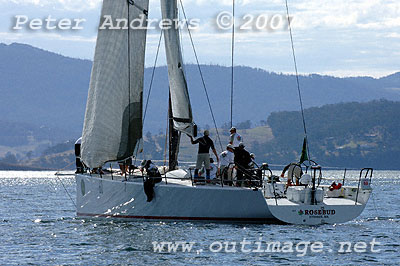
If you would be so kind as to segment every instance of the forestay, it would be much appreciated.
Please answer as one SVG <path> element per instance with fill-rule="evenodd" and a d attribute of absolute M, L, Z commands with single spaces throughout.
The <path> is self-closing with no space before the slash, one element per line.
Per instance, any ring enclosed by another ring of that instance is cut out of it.
<path fill-rule="evenodd" d="M 98 167 L 109 161 L 121 160 L 131 156 L 140 145 L 142 136 L 142 109 L 143 83 L 146 33 L 146 29 L 108 29 L 99 29 L 92 71 L 84 123 L 82 145 L 82 159 L 87 166 L 91 168 Z M 149 0 L 138 0 L 134 2 L 125 0 L 104 0 L 101 15 L 101 26 L 105 18 L 112 18 L 114 25 L 119 18 L 131 21 L 137 18 L 143 18 L 147 13 Z"/>
<path fill-rule="evenodd" d="M 161 0 L 162 17 L 165 20 L 173 22 L 171 27 L 164 29 L 165 46 L 167 59 L 169 80 L 171 99 L 171 103 L 174 126 L 175 129 L 190 135 L 195 136 L 195 125 L 193 121 L 192 111 L 190 101 L 187 84 L 185 76 L 181 50 L 179 31 L 177 26 L 178 16 L 177 0 Z"/>

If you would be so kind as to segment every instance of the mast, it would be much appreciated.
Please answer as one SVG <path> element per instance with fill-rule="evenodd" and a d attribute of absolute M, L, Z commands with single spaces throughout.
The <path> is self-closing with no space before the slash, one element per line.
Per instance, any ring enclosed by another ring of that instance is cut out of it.
<path fill-rule="evenodd" d="M 168 70 L 169 84 L 169 165 L 169 170 L 175 170 L 178 163 L 179 143 L 182 132 L 195 138 L 197 134 L 197 127 L 193 120 L 192 108 L 191 106 L 187 82 L 185 75 L 181 48 L 179 26 L 175 23 L 178 19 L 178 11 L 177 0 L 161 0 L 162 18 L 175 22 L 170 28 L 163 29 L 164 35 Z"/>
<path fill-rule="evenodd" d="M 177 130 L 174 127 L 173 115 L 172 111 L 171 100 L 171 93 L 169 93 L 169 145 L 169 171 L 172 171 L 177 169 L 178 163 L 178 158 L 180 142 L 181 133 Z"/>
<path fill-rule="evenodd" d="M 167 59 L 168 72 L 170 92 L 170 100 L 172 113 L 173 127 L 174 129 L 194 137 L 197 134 L 192 112 L 187 82 L 185 77 L 180 40 L 179 26 L 175 23 L 178 19 L 178 13 L 177 0 L 161 0 L 162 17 L 167 20 L 174 21 L 170 27 L 163 29 L 164 33 L 166 55 Z"/>

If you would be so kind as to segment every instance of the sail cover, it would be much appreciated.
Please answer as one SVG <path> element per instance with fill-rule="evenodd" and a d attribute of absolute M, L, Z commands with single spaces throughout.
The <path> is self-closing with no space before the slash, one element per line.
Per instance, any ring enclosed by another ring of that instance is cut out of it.
<path fill-rule="evenodd" d="M 144 64 L 146 37 L 146 29 L 136 27 L 128 29 L 128 25 L 123 23 L 117 25 L 117 22 L 123 20 L 129 21 L 141 19 L 147 14 L 149 0 L 103 0 L 100 25 L 105 27 L 99 27 L 86 109 L 82 140 L 82 160 L 90 168 L 101 167 L 105 162 L 125 159 L 134 154 L 140 145 L 142 136 L 142 107 Z M 145 17 L 143 26 L 147 27 Z M 120 29 L 114 29 L 118 25 Z"/>
<path fill-rule="evenodd" d="M 192 111 L 190 101 L 187 84 L 184 72 L 180 41 L 179 30 L 177 26 L 178 16 L 177 0 L 161 0 L 161 7 L 163 20 L 173 21 L 172 26 L 164 29 L 164 34 L 167 60 L 169 80 L 171 100 L 172 115 L 175 129 L 195 137 L 196 128 L 193 120 Z"/>

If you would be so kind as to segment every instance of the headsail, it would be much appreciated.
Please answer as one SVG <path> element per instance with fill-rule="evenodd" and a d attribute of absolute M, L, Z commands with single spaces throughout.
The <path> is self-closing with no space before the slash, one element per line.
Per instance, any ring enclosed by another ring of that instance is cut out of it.
<path fill-rule="evenodd" d="M 146 37 L 146 30 L 142 29 L 99 29 L 92 71 L 84 123 L 82 145 L 82 159 L 87 166 L 91 168 L 98 167 L 109 161 L 121 160 L 131 156 L 140 145 L 142 136 L 142 107 L 144 64 Z M 130 21 L 147 15 L 149 0 L 138 0 L 134 2 L 129 0 L 104 0 L 101 15 L 101 21 L 108 17 L 114 22 L 118 19 L 124 19 Z"/>
<path fill-rule="evenodd" d="M 176 25 L 177 23 L 172 23 L 172 26 L 168 29 L 164 29 L 164 34 L 168 68 L 172 112 L 174 124 L 174 128 L 179 131 L 183 132 L 192 136 L 196 136 L 196 127 L 194 123 L 186 79 L 183 68 L 183 64 L 180 41 L 179 30 Z M 177 0 L 161 0 L 162 18 L 170 21 L 177 22 L 178 20 L 178 15 Z"/>

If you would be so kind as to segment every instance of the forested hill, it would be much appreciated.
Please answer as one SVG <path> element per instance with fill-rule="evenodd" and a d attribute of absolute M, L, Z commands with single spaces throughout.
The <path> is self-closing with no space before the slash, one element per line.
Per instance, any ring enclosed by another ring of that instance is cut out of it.
<path fill-rule="evenodd" d="M 372 167 L 376 169 L 400 170 L 400 102 L 395 102 L 383 100 L 366 103 L 342 103 L 306 109 L 305 114 L 310 144 L 311 158 L 325 167 L 361 168 L 366 167 Z M 266 162 L 280 165 L 299 160 L 304 136 L 300 112 L 276 112 L 269 115 L 266 126 L 251 128 L 241 127 L 237 130 L 244 138 L 247 150 L 255 154 L 258 163 Z M 37 168 L 63 168 L 74 161 L 73 148 L 74 141 L 68 141 L 43 150 L 40 157 L 36 157 L 31 151 L 31 158 L 19 159 L 10 153 L 0 160 L 0 170 L 2 167 L 1 163 L 8 163 L 7 169 L 13 169 L 18 165 Z M 149 159 L 164 160 L 165 135 L 147 132 L 144 137 L 145 144 L 143 157 Z M 180 161 L 191 161 L 195 160 L 197 146 L 191 145 L 187 137 L 183 135 L 180 150 Z M 228 143 L 228 129 L 220 129 L 222 143 Z M 211 135 L 217 142 L 215 130 L 211 129 Z M 216 146 L 219 151 L 219 145 Z"/>
<path fill-rule="evenodd" d="M 40 127 L 57 128 L 76 137 L 81 133 L 88 90 L 92 62 L 88 60 L 73 59 L 27 45 L 14 43 L 9 45 L 0 44 L 0 107 L 1 119 L 10 122 L 27 123 Z M 295 76 L 271 72 L 265 70 L 242 66 L 236 66 L 235 71 L 234 123 L 250 120 L 253 124 L 259 124 L 260 120 L 265 120 L 271 112 L 298 110 L 298 102 Z M 365 102 L 382 98 L 400 101 L 400 72 L 392 75 L 377 79 L 370 77 L 339 78 L 314 74 L 301 76 L 300 81 L 304 98 L 305 108 L 349 101 Z M 218 126 L 228 122 L 230 115 L 230 85 L 231 71 L 229 67 L 210 65 L 201 65 Z M 168 80 L 166 66 L 161 66 L 156 69 L 144 131 L 158 132 L 164 129 L 168 98 Z M 212 120 L 197 66 L 185 65 L 194 118 L 199 126 L 212 125 Z M 147 97 L 152 70 L 148 67 L 145 72 L 145 81 L 144 96 Z M 203 62 L 208 60 L 203 58 Z"/>
<path fill-rule="evenodd" d="M 309 140 L 311 157 L 322 165 L 350 167 L 372 167 L 380 169 L 400 169 L 400 102 L 395 102 L 383 100 L 366 103 L 344 103 L 306 109 L 305 114 Z M 300 112 L 280 112 L 269 115 L 268 122 L 274 136 L 273 141 L 265 144 L 263 148 L 269 151 L 262 155 L 271 162 L 280 163 L 284 161 L 298 160 L 304 135 L 302 121 Z"/>
<path fill-rule="evenodd" d="M 70 58 L 24 44 L 15 43 L 8 45 L 0 43 L 0 162 L 10 163 L 30 161 L 34 167 L 52 167 L 57 159 L 53 154 L 47 154 L 48 165 L 32 160 L 46 153 L 48 148 L 68 140 L 77 139 L 81 134 L 92 61 Z M 344 165 L 357 164 L 361 166 L 369 165 L 381 168 L 400 168 L 398 152 L 399 148 L 398 119 L 399 114 L 398 103 L 383 101 L 367 103 L 339 104 L 343 102 L 365 102 L 382 99 L 400 101 L 400 72 L 382 78 L 362 77 L 340 78 L 315 74 L 299 76 L 306 109 L 306 119 L 310 134 L 311 152 L 312 157 L 327 165 Z M 301 119 L 298 112 L 279 112 L 298 110 L 298 102 L 295 76 L 242 66 L 236 66 L 235 72 L 234 124 L 248 130 L 240 132 L 246 135 L 247 147 L 256 153 L 258 160 L 282 164 L 297 158 L 301 148 L 302 136 Z M 166 66 L 156 67 L 152 91 L 144 131 L 153 135 L 148 142 L 150 155 L 162 154 L 159 147 L 164 147 L 162 135 L 165 131 L 168 96 L 168 80 Z M 230 118 L 230 86 L 231 68 L 214 65 L 201 66 L 218 126 L 223 127 Z M 194 118 L 200 128 L 214 127 L 197 66 L 193 65 L 185 65 Z M 147 97 L 152 70 L 146 67 L 145 76 L 144 97 Z M 192 155 L 194 148 L 185 150 L 183 145 L 181 150 L 187 160 Z M 73 153 L 63 154 L 68 157 Z"/>

